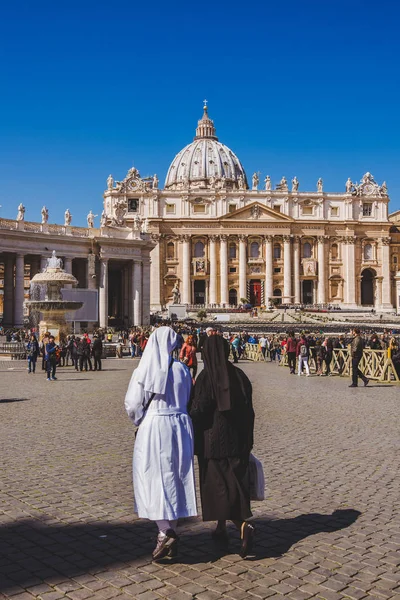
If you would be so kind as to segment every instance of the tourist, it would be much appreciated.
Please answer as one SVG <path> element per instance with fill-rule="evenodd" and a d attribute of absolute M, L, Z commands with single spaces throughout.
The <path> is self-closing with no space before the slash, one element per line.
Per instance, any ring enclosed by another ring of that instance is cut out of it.
<path fill-rule="evenodd" d="M 133 461 L 133 482 L 138 517 L 156 521 L 159 531 L 156 546 L 152 555 L 155 560 L 176 555 L 178 542 L 176 528 L 178 518 L 197 516 L 193 458 L 193 435 L 192 426 L 187 410 L 192 384 L 190 373 L 184 365 L 171 357 L 178 341 L 176 333 L 170 327 L 160 327 L 152 333 L 138 367 L 133 373 L 125 399 L 125 406 L 129 416 L 139 428 L 136 437 Z"/>
<path fill-rule="evenodd" d="M 193 335 L 188 335 L 181 349 L 179 357 L 182 362 L 192 371 L 192 376 L 193 384 L 197 373 L 197 357 L 196 355 L 197 349 L 193 339 Z"/>
<path fill-rule="evenodd" d="M 244 557 L 251 552 L 254 535 L 254 527 L 247 521 L 251 516 L 249 478 L 249 457 L 253 444 L 254 414 L 252 404 L 252 385 L 244 373 L 229 362 L 229 345 L 221 336 L 210 336 L 203 346 L 204 368 L 197 379 L 189 412 L 193 420 L 195 432 L 195 452 L 198 457 L 203 521 L 218 521 L 217 527 L 213 534 L 214 539 L 227 540 L 226 520 L 232 520 L 239 530 L 241 538 L 240 556 Z"/>
<path fill-rule="evenodd" d="M 49 340 L 49 333 L 45 333 L 41 341 L 40 346 L 40 352 L 42 356 L 42 370 L 46 372 L 46 346 Z"/>
<path fill-rule="evenodd" d="M 58 347 L 55 343 L 55 339 L 53 335 L 49 335 L 48 340 L 45 347 L 45 357 L 46 363 L 47 381 L 52 381 L 56 380 L 56 352 Z"/>
<path fill-rule="evenodd" d="M 86 351 L 86 360 L 90 371 L 92 371 L 91 354 L 91 340 L 87 332 L 84 332 L 84 340 L 85 338 L 87 344 Z"/>
<path fill-rule="evenodd" d="M 286 343 L 286 351 L 288 358 L 288 365 L 290 370 L 290 374 L 295 374 L 296 364 L 296 358 L 297 340 L 295 336 L 294 331 L 290 331 L 287 338 Z"/>
<path fill-rule="evenodd" d="M 353 328 L 353 339 L 351 343 L 352 374 L 352 384 L 348 387 L 358 387 L 358 378 L 361 378 L 364 383 L 364 386 L 367 386 L 370 380 L 360 371 L 359 366 L 363 353 L 363 348 L 364 346 L 363 341 L 360 335 L 360 328 Z"/>
<path fill-rule="evenodd" d="M 268 341 L 264 334 L 263 333 L 259 339 L 259 343 L 261 351 L 262 356 L 264 361 L 266 360 L 266 353 Z"/>
<path fill-rule="evenodd" d="M 101 340 L 99 336 L 98 335 L 94 335 L 94 339 L 91 350 L 93 359 L 94 361 L 94 371 L 101 371 L 102 369 L 102 365 L 101 361 L 103 349 L 103 345 Z"/>
<path fill-rule="evenodd" d="M 28 373 L 35 373 L 37 358 L 39 354 L 39 345 L 35 335 L 32 334 L 27 345 L 28 367 Z"/>
<path fill-rule="evenodd" d="M 308 361 L 309 357 L 309 344 L 306 338 L 304 333 L 302 333 L 300 339 L 297 344 L 296 351 L 296 355 L 298 359 L 298 376 L 301 376 L 303 367 L 304 366 L 306 373 L 307 378 L 310 374 Z"/>

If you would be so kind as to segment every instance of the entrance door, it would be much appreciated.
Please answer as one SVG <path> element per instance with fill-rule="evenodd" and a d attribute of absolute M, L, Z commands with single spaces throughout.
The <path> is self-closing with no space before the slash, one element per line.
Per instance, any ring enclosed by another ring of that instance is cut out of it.
<path fill-rule="evenodd" d="M 237 304 L 237 293 L 236 289 L 230 289 L 229 292 L 229 304 L 232 306 L 236 306 Z"/>
<path fill-rule="evenodd" d="M 313 304 L 313 281 L 311 280 L 303 280 L 302 285 L 302 303 L 305 304 Z"/>
<path fill-rule="evenodd" d="M 122 271 L 119 269 L 113 269 L 109 268 L 108 301 L 108 305 L 109 323 L 113 326 L 123 326 L 122 294 Z"/>
<path fill-rule="evenodd" d="M 374 306 L 374 276 L 373 272 L 369 269 L 365 269 L 362 273 L 361 288 L 361 304 L 364 306 Z"/>
<path fill-rule="evenodd" d="M 194 283 L 194 303 L 196 304 L 205 305 L 205 280 L 195 280 Z"/>
<path fill-rule="evenodd" d="M 261 281 L 259 280 L 251 280 L 250 283 L 250 303 L 254 306 L 261 306 Z"/>

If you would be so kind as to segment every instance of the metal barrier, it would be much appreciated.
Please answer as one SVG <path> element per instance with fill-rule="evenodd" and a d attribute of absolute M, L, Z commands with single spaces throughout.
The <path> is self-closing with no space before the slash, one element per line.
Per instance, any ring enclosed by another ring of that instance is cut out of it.
<path fill-rule="evenodd" d="M 0 344 L 0 356 L 11 357 L 11 360 L 18 360 L 25 359 L 27 354 L 26 345 L 22 342 L 4 342 Z"/>
<path fill-rule="evenodd" d="M 386 350 L 378 350 L 364 349 L 362 358 L 359 364 L 359 369 L 368 379 L 384 383 L 400 383 L 400 378 L 391 359 L 391 353 Z M 339 375 L 345 377 L 351 377 L 352 373 L 351 358 L 351 354 L 349 349 L 338 348 L 333 350 L 332 360 L 330 364 L 330 372 L 335 375 Z M 311 353 L 309 360 L 310 371 L 317 372 L 317 366 Z M 282 366 L 288 366 L 287 354 L 283 352 L 279 365 Z"/>

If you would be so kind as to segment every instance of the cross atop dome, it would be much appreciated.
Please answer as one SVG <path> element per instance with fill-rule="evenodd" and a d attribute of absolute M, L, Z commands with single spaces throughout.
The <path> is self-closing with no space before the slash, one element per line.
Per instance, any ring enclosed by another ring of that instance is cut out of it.
<path fill-rule="evenodd" d="M 198 126 L 196 132 L 195 140 L 199 139 L 206 138 L 217 140 L 216 131 L 213 121 L 209 118 L 208 113 L 208 105 L 207 107 L 208 101 L 203 99 L 203 114 L 202 118 L 198 122 Z"/>

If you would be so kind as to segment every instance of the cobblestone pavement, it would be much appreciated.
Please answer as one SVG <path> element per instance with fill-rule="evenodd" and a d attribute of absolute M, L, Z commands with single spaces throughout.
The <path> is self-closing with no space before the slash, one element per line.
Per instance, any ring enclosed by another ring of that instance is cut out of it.
<path fill-rule="evenodd" d="M 182 522 L 179 561 L 152 564 L 151 551 L 155 542 L 155 525 L 134 518 L 130 469 L 134 430 L 123 409 L 123 398 L 135 360 L 104 360 L 104 373 L 75 373 L 69 368 L 60 370 L 58 382 L 46 382 L 43 374 L 4 370 L 0 374 L 0 438 L 2 462 L 0 480 L 0 598 L 57 600 L 64 597 L 74 600 L 96 599 L 189 600 L 284 598 L 300 600 L 316 597 L 327 600 L 352 599 L 400 599 L 399 442 L 399 387 L 370 384 L 368 388 L 348 389 L 348 379 L 289 376 L 288 370 L 269 363 L 245 363 L 241 365 L 253 382 L 256 417 L 255 453 L 264 463 L 267 481 L 267 499 L 254 505 L 254 519 L 257 529 L 256 555 L 243 560 L 238 556 L 239 539 L 232 528 L 229 548 L 215 546 L 210 537 L 211 524 L 203 524 L 199 518 Z"/>

